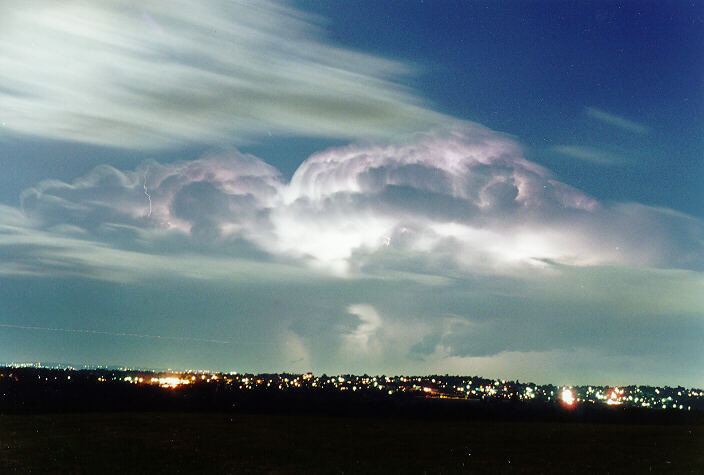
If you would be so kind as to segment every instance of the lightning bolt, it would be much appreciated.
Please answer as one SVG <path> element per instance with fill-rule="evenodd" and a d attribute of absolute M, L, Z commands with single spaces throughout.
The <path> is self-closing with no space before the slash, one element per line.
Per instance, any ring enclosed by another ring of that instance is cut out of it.
<path fill-rule="evenodd" d="M 73 329 L 33 326 L 0 323 L 0 327 L 21 329 L 70 333 L 83 334 L 92 334 L 113 336 L 139 338 L 145 339 L 149 338 L 163 340 L 188 341 L 202 342 L 220 344 L 230 344 L 230 341 L 192 337 L 184 337 L 155 335 L 119 332 L 114 332 L 85 329 Z"/>
<path fill-rule="evenodd" d="M 144 182 L 143 186 L 144 194 L 147 198 L 149 203 L 149 208 L 148 215 L 146 216 L 150 217 L 152 213 L 152 203 L 150 193 L 149 195 L 147 185 L 148 167 L 145 173 L 144 178 Z"/>

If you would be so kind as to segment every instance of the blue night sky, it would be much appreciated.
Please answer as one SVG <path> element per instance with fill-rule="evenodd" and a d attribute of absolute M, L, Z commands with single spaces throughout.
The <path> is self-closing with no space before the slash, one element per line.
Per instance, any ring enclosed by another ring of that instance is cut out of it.
<path fill-rule="evenodd" d="M 702 385 L 704 326 L 704 67 L 704 9 L 695 2 L 472 2 L 460 1 L 298 2 L 152 2 L 122 1 L 61 3 L 42 1 L 0 7 L 0 361 L 46 361 L 220 370 L 471 374 L 554 383 Z"/>

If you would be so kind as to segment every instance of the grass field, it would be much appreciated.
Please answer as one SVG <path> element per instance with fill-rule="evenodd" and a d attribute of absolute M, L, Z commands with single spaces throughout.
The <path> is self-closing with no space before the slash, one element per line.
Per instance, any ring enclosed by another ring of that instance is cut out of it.
<path fill-rule="evenodd" d="M 64 473 L 223 473 L 242 472 L 297 473 L 321 472 L 328 473 L 454 473 L 458 472 L 491 473 L 624 473 L 704 473 L 703 426 L 670 426 L 474 421 L 461 421 L 307 416 L 165 413 L 110 414 L 18 415 L 0 415 L 0 468 L 1 472 Z"/>

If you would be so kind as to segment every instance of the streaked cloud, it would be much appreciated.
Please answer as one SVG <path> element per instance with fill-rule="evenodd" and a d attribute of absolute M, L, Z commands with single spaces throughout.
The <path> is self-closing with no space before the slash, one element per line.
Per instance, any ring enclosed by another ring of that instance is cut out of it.
<path fill-rule="evenodd" d="M 590 107 L 586 107 L 585 109 L 587 116 L 594 119 L 627 131 L 639 134 L 648 134 L 651 129 L 647 126 L 639 123 L 617 115 L 609 113 L 600 109 Z"/>
<path fill-rule="evenodd" d="M 561 145 L 559 146 L 550 147 L 552 151 L 578 159 L 583 161 L 600 165 L 613 165 L 620 166 L 625 165 L 629 162 L 624 157 L 590 147 L 565 145 Z"/>
<path fill-rule="evenodd" d="M 126 0 L 63 2 L 43 1 L 4 3 L 0 6 L 0 112 L 3 125 L 0 132 L 128 148 L 156 148 L 188 143 L 240 143 L 271 134 L 345 138 L 376 137 L 424 128 L 447 119 L 427 109 L 419 98 L 395 81 L 413 72 L 401 63 L 333 46 L 326 41 L 320 20 L 284 4 L 267 1 L 154 2 Z"/>

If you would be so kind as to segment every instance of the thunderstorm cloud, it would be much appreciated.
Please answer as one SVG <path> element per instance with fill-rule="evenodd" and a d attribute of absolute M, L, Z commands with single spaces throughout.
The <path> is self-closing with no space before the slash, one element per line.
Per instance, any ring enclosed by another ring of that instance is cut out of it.
<path fill-rule="evenodd" d="M 460 373 L 568 384 L 704 384 L 704 226 L 701 205 L 700 83 L 692 73 L 701 37 L 692 7 L 600 8 L 614 19 L 602 22 L 587 3 L 561 10 L 535 5 L 531 23 L 514 6 L 457 2 L 451 14 L 428 3 L 369 2 L 365 7 L 281 0 L 143 0 L 0 1 L 0 361 L 35 361 L 248 371 L 308 371 L 333 373 Z M 470 121 L 477 120 L 515 136 L 497 132 Z"/>
<path fill-rule="evenodd" d="M 324 150 L 306 159 L 288 181 L 278 170 L 258 158 L 235 151 L 170 163 L 144 162 L 131 171 L 102 165 L 72 182 L 45 180 L 22 193 L 20 208 L 0 207 L 0 275 L 14 286 L 19 278 L 51 282 L 62 279 L 79 280 L 87 288 L 119 285 L 132 298 L 147 298 L 142 315 L 146 322 L 170 311 L 218 314 L 218 335 L 240 343 L 232 354 L 256 367 L 258 351 L 274 355 L 261 369 L 280 367 L 369 371 L 405 368 L 428 371 L 462 367 L 520 376 L 525 361 L 553 361 L 552 373 L 565 377 L 586 358 L 608 368 L 598 378 L 650 374 L 636 369 L 669 364 L 683 369 L 675 377 L 697 378 L 687 361 L 701 361 L 697 347 L 702 338 L 703 228 L 700 220 L 671 210 L 630 203 L 606 203 L 562 182 L 548 170 L 526 159 L 516 141 L 475 124 L 407 136 L 401 141 L 358 144 Z M 167 292 L 162 286 L 184 289 L 163 310 L 148 303 Z"/>

